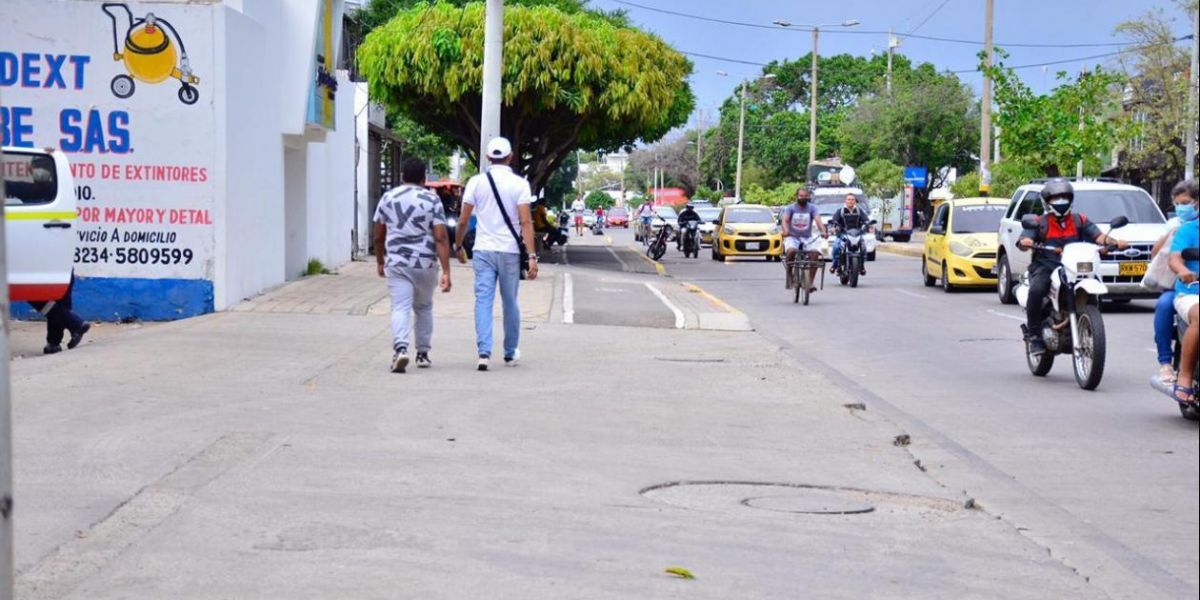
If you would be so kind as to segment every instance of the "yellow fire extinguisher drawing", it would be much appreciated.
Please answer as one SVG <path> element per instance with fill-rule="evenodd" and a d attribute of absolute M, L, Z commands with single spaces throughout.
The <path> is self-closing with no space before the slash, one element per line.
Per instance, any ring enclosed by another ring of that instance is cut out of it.
<path fill-rule="evenodd" d="M 113 46 L 113 60 L 123 62 L 128 74 L 121 74 L 114 77 L 109 87 L 115 96 L 123 99 L 131 97 L 135 90 L 135 79 L 146 83 L 157 84 L 171 78 L 179 80 L 181 84 L 178 95 L 180 101 L 188 105 L 196 103 L 199 97 L 197 87 L 200 79 L 192 73 L 184 42 L 170 22 L 151 13 L 147 13 L 145 17 L 135 19 L 126 3 L 103 3 L 102 9 L 112 21 Z M 123 9 L 127 17 L 123 48 L 120 42 L 120 28 L 117 15 L 112 10 Z"/>

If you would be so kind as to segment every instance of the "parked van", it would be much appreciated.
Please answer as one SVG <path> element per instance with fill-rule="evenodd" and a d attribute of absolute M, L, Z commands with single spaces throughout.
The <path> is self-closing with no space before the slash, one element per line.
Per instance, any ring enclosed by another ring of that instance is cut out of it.
<path fill-rule="evenodd" d="M 4 146 L 1 165 L 4 180 L 7 276 L 11 301 L 54 301 L 63 298 L 70 282 L 73 264 L 74 235 L 73 226 L 77 216 L 73 180 L 68 160 L 62 152 L 52 149 L 44 150 Z"/>

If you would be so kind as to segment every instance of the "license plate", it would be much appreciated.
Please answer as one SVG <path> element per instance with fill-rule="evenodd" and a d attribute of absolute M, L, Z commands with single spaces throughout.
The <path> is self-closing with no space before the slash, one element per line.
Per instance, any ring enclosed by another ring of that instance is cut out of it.
<path fill-rule="evenodd" d="M 1119 276 L 1144 276 L 1148 268 L 1148 263 L 1144 262 L 1132 262 L 1130 263 L 1121 263 L 1119 266 Z"/>
<path fill-rule="evenodd" d="M 763 244 L 758 242 L 754 243 L 747 243 L 745 246 L 748 251 L 757 251 L 763 249 Z"/>
<path fill-rule="evenodd" d="M 888 223 L 884 223 L 886 224 L 883 224 L 883 231 L 887 231 L 892 229 L 892 224 Z"/>

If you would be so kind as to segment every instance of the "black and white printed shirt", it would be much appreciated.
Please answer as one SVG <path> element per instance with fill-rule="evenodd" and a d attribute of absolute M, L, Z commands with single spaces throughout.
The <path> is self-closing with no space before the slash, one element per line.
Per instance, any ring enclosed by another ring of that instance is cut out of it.
<path fill-rule="evenodd" d="M 386 265 L 390 268 L 408 268 L 427 269 L 436 267 L 438 259 L 433 231 L 436 225 L 446 226 L 445 212 L 440 198 L 434 193 L 420 186 L 405 184 L 391 190 L 382 196 L 375 213 L 374 222 L 386 225 Z"/>

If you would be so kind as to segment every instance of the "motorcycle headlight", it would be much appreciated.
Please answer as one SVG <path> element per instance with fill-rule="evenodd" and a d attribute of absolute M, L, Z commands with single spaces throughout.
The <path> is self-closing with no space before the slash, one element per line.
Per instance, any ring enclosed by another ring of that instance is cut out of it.
<path fill-rule="evenodd" d="M 950 252 L 961 257 L 969 257 L 973 252 L 971 248 L 959 242 L 955 241 L 949 244 Z"/>
<path fill-rule="evenodd" d="M 779 226 L 774 226 L 768 231 L 769 235 L 777 235 L 782 233 L 782 228 Z"/>
<path fill-rule="evenodd" d="M 1089 262 L 1081 262 L 1077 263 L 1076 272 L 1080 274 L 1090 274 L 1094 272 L 1095 266 L 1093 262 L 1087 261 Z"/>
<path fill-rule="evenodd" d="M 724 233 L 728 235 L 736 235 L 736 230 L 731 226 L 727 225 L 722 228 L 723 233 Z"/>

